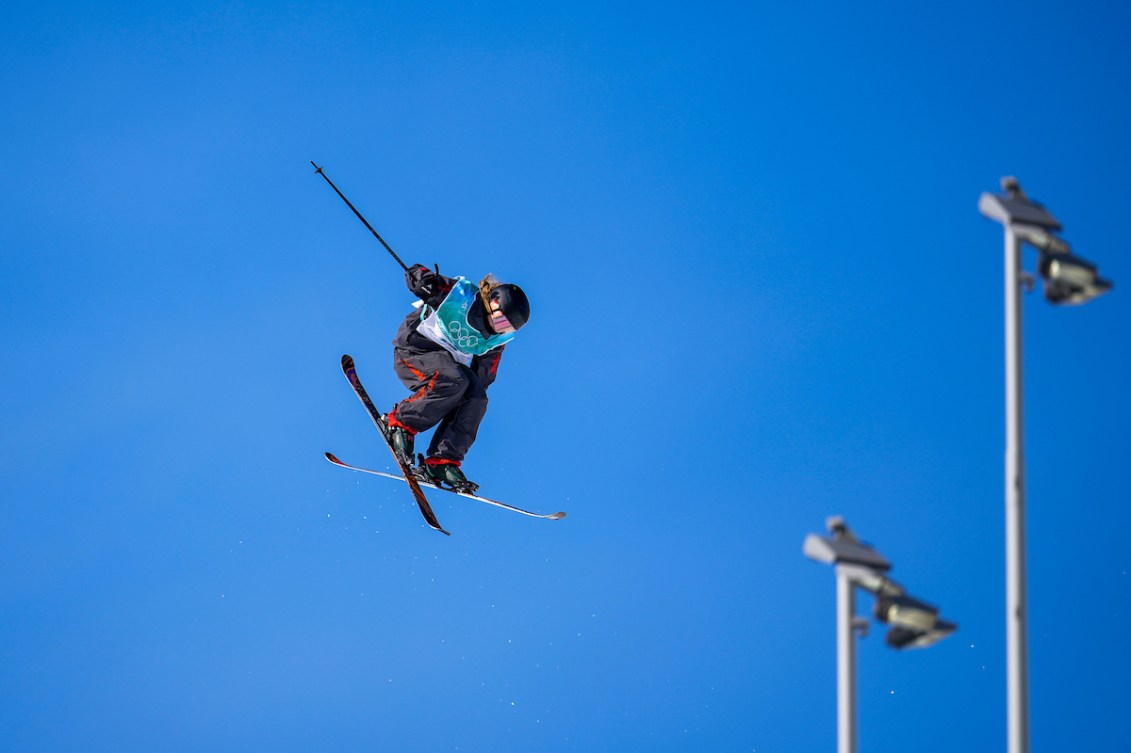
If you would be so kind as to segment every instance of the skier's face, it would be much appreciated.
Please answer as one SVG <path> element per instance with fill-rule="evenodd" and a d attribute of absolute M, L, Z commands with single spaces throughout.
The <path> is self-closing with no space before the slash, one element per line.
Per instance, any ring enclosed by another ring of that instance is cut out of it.
<path fill-rule="evenodd" d="M 504 334 L 516 331 L 516 328 L 513 326 L 502 312 L 498 300 L 491 298 L 489 304 L 490 323 L 493 330 L 499 334 Z"/>

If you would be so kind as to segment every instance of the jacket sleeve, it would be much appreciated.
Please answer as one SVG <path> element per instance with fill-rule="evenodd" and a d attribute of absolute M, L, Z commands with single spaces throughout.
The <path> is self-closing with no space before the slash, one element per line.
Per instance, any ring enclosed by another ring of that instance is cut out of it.
<path fill-rule="evenodd" d="M 502 352 L 505 348 L 505 344 L 482 355 L 476 357 L 472 365 L 474 370 L 485 388 L 489 387 L 495 380 Z"/>
<path fill-rule="evenodd" d="M 450 291 L 454 283 L 452 279 L 443 276 L 421 264 L 414 264 L 405 271 L 406 285 L 411 292 L 430 306 L 435 307 L 439 305 Z"/>

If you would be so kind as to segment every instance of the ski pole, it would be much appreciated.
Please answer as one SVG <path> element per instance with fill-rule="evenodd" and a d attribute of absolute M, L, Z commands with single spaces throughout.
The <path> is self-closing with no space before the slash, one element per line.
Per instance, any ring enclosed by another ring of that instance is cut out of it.
<path fill-rule="evenodd" d="M 325 174 L 322 167 L 318 166 L 312 159 L 311 163 L 316 169 L 316 173 L 322 176 L 353 212 L 363 223 L 404 270 L 408 272 L 408 267 L 362 215 L 329 178 Z"/>

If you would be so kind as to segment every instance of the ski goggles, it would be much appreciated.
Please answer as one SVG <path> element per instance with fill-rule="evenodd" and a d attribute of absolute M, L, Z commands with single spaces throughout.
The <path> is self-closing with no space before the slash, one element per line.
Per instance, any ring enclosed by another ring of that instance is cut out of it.
<path fill-rule="evenodd" d="M 491 297 L 489 314 L 492 327 L 497 333 L 503 333 L 513 331 L 517 329 L 507 318 L 503 312 L 499 301 Z"/>

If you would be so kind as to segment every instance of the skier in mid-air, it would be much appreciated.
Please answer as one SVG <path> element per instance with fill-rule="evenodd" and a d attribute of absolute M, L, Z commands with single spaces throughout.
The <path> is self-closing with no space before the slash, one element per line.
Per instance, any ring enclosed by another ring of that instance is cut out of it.
<path fill-rule="evenodd" d="M 310 163 L 404 271 L 408 289 L 420 299 L 403 322 L 393 342 L 395 373 L 413 393 L 382 415 L 361 383 L 352 355 L 342 355 L 341 369 L 396 459 L 403 476 L 351 465 L 326 452 L 327 461 L 348 469 L 405 481 L 428 527 L 447 535 L 419 482 L 531 517 L 558 521 L 566 517 L 565 511 L 542 514 L 476 495 L 478 485 L 468 480 L 459 466 L 475 439 L 487 406 L 486 388 L 494 382 L 502 351 L 529 319 L 529 301 L 521 288 L 487 275 L 477 284 L 463 277 L 447 278 L 419 263 L 409 267 L 396 253 L 317 164 Z M 419 466 L 414 464 L 415 436 L 435 427 L 435 432 Z"/>
<path fill-rule="evenodd" d="M 487 388 L 494 382 L 503 350 L 530 318 L 528 297 L 516 284 L 502 283 L 490 274 L 477 284 L 463 277 L 449 278 L 418 263 L 405 270 L 406 285 L 420 300 L 401 324 L 394 341 L 394 371 L 413 394 L 395 405 L 384 418 L 388 436 L 396 454 L 423 481 L 446 484 L 459 491 L 474 493 L 479 486 L 468 480 L 460 468 L 463 460 L 474 441 L 487 408 Z M 421 464 L 415 465 L 415 435 L 437 426 Z"/>

